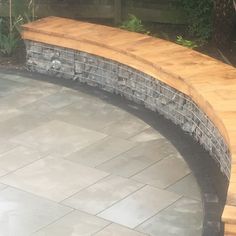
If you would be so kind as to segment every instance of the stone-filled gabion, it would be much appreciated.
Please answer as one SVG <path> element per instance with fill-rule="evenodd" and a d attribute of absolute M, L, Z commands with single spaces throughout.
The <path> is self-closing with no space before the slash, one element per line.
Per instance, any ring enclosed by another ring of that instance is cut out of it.
<path fill-rule="evenodd" d="M 114 61 L 93 55 L 87 53 L 30 41 L 26 41 L 27 57 L 27 65 L 29 70 L 32 71 L 64 78 L 69 79 L 77 80 L 83 83 L 86 83 L 92 86 L 96 86 L 112 93 L 119 94 L 134 102 L 143 104 L 152 111 L 158 112 L 174 122 L 175 124 L 180 125 L 183 130 L 188 133 L 207 150 L 220 166 L 223 173 L 229 178 L 230 174 L 231 160 L 229 150 L 222 136 L 217 128 L 200 108 L 187 96 L 155 78 L 128 66 Z"/>

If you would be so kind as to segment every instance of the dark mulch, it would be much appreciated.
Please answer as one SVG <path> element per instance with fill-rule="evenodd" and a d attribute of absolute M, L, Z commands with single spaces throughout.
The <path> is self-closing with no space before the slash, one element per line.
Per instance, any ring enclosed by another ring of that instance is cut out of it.
<path fill-rule="evenodd" d="M 217 59 L 225 63 L 227 63 L 227 61 L 229 61 L 228 64 L 230 64 L 235 67 L 236 67 L 236 42 L 232 42 L 230 46 L 227 48 L 219 50 L 218 48 L 211 43 L 209 43 L 205 45 L 204 46 L 197 49 L 197 51 L 198 51 L 204 54 L 209 55 L 209 56 Z"/>
<path fill-rule="evenodd" d="M 18 48 L 17 48 L 12 56 L 4 56 L 0 54 L 0 68 L 10 68 L 14 69 L 23 70 L 24 69 L 26 54 L 25 48 L 23 43 L 21 43 Z"/>

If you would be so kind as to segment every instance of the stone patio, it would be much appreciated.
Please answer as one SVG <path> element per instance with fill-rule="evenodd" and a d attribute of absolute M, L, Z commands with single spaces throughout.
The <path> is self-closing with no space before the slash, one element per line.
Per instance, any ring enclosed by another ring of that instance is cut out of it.
<path fill-rule="evenodd" d="M 203 212 L 200 191 L 194 176 L 181 155 L 173 145 L 156 130 L 137 117 L 118 107 L 104 101 L 90 94 L 22 76 L 1 73 L 0 78 L 0 217 L 0 236 L 91 236 L 142 236 L 146 235 L 155 236 L 200 236 L 202 232 Z"/>

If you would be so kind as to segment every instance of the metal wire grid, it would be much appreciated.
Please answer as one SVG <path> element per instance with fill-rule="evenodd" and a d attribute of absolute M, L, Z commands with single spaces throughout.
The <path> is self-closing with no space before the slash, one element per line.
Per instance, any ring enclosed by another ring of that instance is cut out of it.
<path fill-rule="evenodd" d="M 101 87 L 106 90 L 107 86 L 109 91 L 113 91 L 122 95 L 123 95 L 129 99 L 143 104 L 153 110 L 160 112 L 167 118 L 172 120 L 176 124 L 183 125 L 187 120 L 195 129 L 191 132 L 195 139 L 205 147 L 214 157 L 220 164 L 222 170 L 229 179 L 230 173 L 230 157 L 228 149 L 219 131 L 210 120 L 190 98 L 178 91 L 144 73 L 137 70 L 113 61 L 102 58 L 83 52 L 75 52 L 71 50 L 34 43 L 34 48 L 38 47 L 42 48 L 42 52 L 48 50 L 55 53 L 55 57 L 52 58 L 70 63 L 68 65 L 63 63 L 62 68 L 58 70 L 51 68 L 40 67 L 39 65 L 34 65 L 36 70 L 45 71 L 49 70 L 49 72 L 54 73 L 60 76 L 60 73 L 66 74 L 73 77 L 83 82 L 92 82 L 92 85 Z M 72 61 L 67 59 L 71 58 L 77 59 L 75 62 L 88 70 L 80 74 L 76 74 L 75 68 L 72 68 L 71 63 L 76 64 Z M 29 48 L 29 57 L 36 55 L 40 53 L 40 50 L 33 51 Z M 125 82 L 128 82 L 123 85 L 119 85 L 118 79 L 120 75 Z M 39 64 L 45 64 L 45 56 L 43 60 L 39 55 L 37 57 L 37 62 L 42 61 Z M 184 101 L 184 105 L 189 104 L 181 109 L 176 109 L 176 107 L 181 107 L 178 101 Z M 130 82 L 130 77 L 135 80 L 134 86 L 128 86 L 133 82 Z M 166 101 L 165 105 L 161 104 L 160 98 L 164 98 Z M 137 87 L 143 91 L 141 92 L 137 92 Z M 204 130 L 199 127 L 200 123 L 204 128 Z M 201 142 L 202 137 L 206 142 Z M 152 105 L 146 101 L 152 101 Z M 201 118 L 197 115 L 201 113 Z M 72 73 L 68 73 L 68 71 L 72 71 Z M 141 97 L 137 97 L 140 93 Z M 83 76 L 85 73 L 88 76 Z"/>

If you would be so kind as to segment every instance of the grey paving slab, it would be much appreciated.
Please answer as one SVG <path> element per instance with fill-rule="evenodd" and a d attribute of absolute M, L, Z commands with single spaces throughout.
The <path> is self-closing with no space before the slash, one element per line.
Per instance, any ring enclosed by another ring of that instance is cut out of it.
<path fill-rule="evenodd" d="M 0 78 L 3 79 L 12 81 L 25 84 L 29 84 L 37 82 L 38 81 L 36 81 L 29 76 L 23 75 L 21 75 L 18 73 L 17 72 L 13 74 L 7 73 L 8 74 L 4 73 L 1 73 L 0 71 Z M 42 83 L 41 81 L 38 82 Z M 45 81 L 44 83 L 46 83 Z"/>
<path fill-rule="evenodd" d="M 19 146 L 11 150 L 0 155 L 0 169 L 8 173 L 13 171 L 17 169 L 33 162 L 41 158 L 42 156 L 40 153 L 35 150 L 21 146 Z"/>
<path fill-rule="evenodd" d="M 19 146 L 17 144 L 9 141 L 0 141 L 0 154 L 1 154 L 15 148 L 17 146 Z"/>
<path fill-rule="evenodd" d="M 128 197 L 107 209 L 98 215 L 103 218 L 111 221 L 128 227 L 133 228 L 144 222 L 144 221 L 153 216 L 161 210 L 165 208 L 181 197 L 174 193 L 163 190 L 158 189 L 150 186 L 146 186 Z"/>
<path fill-rule="evenodd" d="M 30 236 L 35 231 L 49 224 L 63 216 L 69 213 L 72 209 L 60 205 L 53 202 L 16 189 L 10 188 L 6 188 L 0 192 L 0 236 Z"/>
<path fill-rule="evenodd" d="M 23 91 L 26 87 L 27 86 L 23 84 L 18 82 L 14 81 L 7 80 L 0 78 L 0 84 L 1 82 L 0 91 L 0 97 L 2 97 L 7 96 L 16 92 Z"/>
<path fill-rule="evenodd" d="M 124 117 L 127 113 L 118 108 L 109 104 L 103 102 L 98 99 L 90 98 L 85 97 L 78 102 L 66 107 L 65 109 L 61 109 L 50 115 L 54 119 L 65 121 L 75 125 L 99 131 L 109 124 Z"/>
<path fill-rule="evenodd" d="M 152 236 L 164 236 L 162 235 L 169 236 L 202 236 L 202 219 L 203 215 L 202 208 L 200 201 L 196 201 L 191 199 L 186 198 L 182 198 L 176 202 L 172 205 L 155 216 L 147 221 L 140 225 L 137 229 Z"/>
<path fill-rule="evenodd" d="M 11 74 L 1 73 L 0 71 L 0 79 L 10 80 L 13 81 L 21 83 L 29 83 L 33 79 L 25 76 L 23 76 L 16 74 Z"/>
<path fill-rule="evenodd" d="M 188 175 L 174 184 L 168 188 L 166 189 L 173 192 L 175 192 L 182 195 L 193 199 L 200 200 L 201 200 L 201 192 L 198 184 L 196 179 L 193 174 L 190 174 Z"/>
<path fill-rule="evenodd" d="M 141 171 L 156 162 L 170 155 L 177 153 L 177 150 L 168 142 L 164 139 L 160 139 L 152 141 L 137 144 L 137 146 L 122 154 L 113 159 L 106 162 L 98 166 L 97 168 L 106 171 L 110 172 L 110 173 L 126 177 L 129 177 Z"/>
<path fill-rule="evenodd" d="M 122 138 L 128 138 L 137 134 L 143 130 L 144 130 L 150 127 L 148 124 L 134 116 L 130 114 L 127 114 L 123 119 L 116 121 L 113 122 L 102 129 L 102 133 L 103 132 L 110 135 Z"/>
<path fill-rule="evenodd" d="M 0 191 L 1 191 L 6 188 L 7 188 L 7 185 L 1 184 L 0 182 Z"/>
<path fill-rule="evenodd" d="M 58 91 L 62 89 L 62 86 L 51 83 L 46 81 L 42 81 L 34 79 L 33 77 L 29 75 L 29 76 L 17 74 L 5 74 L 1 73 L 0 76 L 0 78 L 13 82 L 21 83 L 23 87 L 28 86 L 39 90 L 43 89 L 48 90 L 46 89 L 51 89 L 55 91 L 55 89 Z"/>
<path fill-rule="evenodd" d="M 144 186 L 144 185 L 132 180 L 116 176 L 109 176 L 88 188 L 83 190 L 62 202 L 64 204 L 72 207 L 95 215 L 109 207 L 113 204 L 139 189 Z"/>
<path fill-rule="evenodd" d="M 114 223 L 109 225 L 99 232 L 93 235 L 98 236 L 147 236 L 147 234 L 142 233 L 135 231 L 123 226 L 116 224 L 115 225 Z"/>
<path fill-rule="evenodd" d="M 62 90 L 62 91 L 57 92 L 50 95 L 42 98 L 34 102 L 24 106 L 20 109 L 26 112 L 31 111 L 29 112 L 34 112 L 35 114 L 39 113 L 40 114 L 46 114 L 54 111 L 69 105 L 74 102 L 79 102 L 80 100 L 78 94 L 76 97 L 76 94 L 72 94 Z"/>
<path fill-rule="evenodd" d="M 2 107 L 0 103 L 0 122 L 5 121 L 9 119 L 17 116 L 23 113 L 23 112 L 18 109 L 14 108 L 11 108 L 7 106 L 6 107 Z"/>
<path fill-rule="evenodd" d="M 66 159 L 84 164 L 93 167 L 97 166 L 117 156 L 122 153 L 123 153 L 137 145 L 136 143 L 122 139 L 109 136 L 93 144 L 66 157 Z"/>
<path fill-rule="evenodd" d="M 33 234 L 31 235 L 34 236 L 90 236 L 92 235 L 103 228 L 107 225 L 111 223 L 110 222 L 95 216 L 94 216 L 84 213 L 78 211 L 74 211 L 52 224 Z"/>
<path fill-rule="evenodd" d="M 0 140 L 8 140 L 18 135 L 35 128 L 45 123 L 46 121 L 47 123 L 49 119 L 46 117 L 35 116 L 34 114 L 27 114 L 23 113 L 0 123 Z"/>
<path fill-rule="evenodd" d="M 72 195 L 84 188 L 90 185 L 107 176 L 108 174 L 104 172 L 94 169 L 87 167 L 59 158 L 51 157 L 47 157 L 31 164 L 12 173 L 1 178 L 0 181 L 1 182 L 8 185 L 13 186 L 31 193 L 53 200 L 59 202 Z"/>
<path fill-rule="evenodd" d="M 0 101 L 0 108 L 6 108 L 4 109 L 15 108 L 19 108 L 35 102 L 43 98 L 51 95 L 57 93 L 58 89 L 57 86 L 55 89 L 54 87 L 48 88 L 32 87 L 28 86 L 30 87 L 28 87 L 22 91 L 18 92 L 3 98 Z"/>
<path fill-rule="evenodd" d="M 148 128 L 142 131 L 136 135 L 133 136 L 128 139 L 131 141 L 143 143 L 142 142 L 154 141 L 152 140 L 162 139 L 164 138 L 158 131 L 150 127 L 151 128 Z"/>
<path fill-rule="evenodd" d="M 107 136 L 104 134 L 100 133 L 80 127 L 75 126 L 61 121 L 53 120 L 41 126 L 31 130 L 13 138 L 12 140 L 16 143 L 34 148 L 43 153 L 48 154 L 54 154 L 58 156 L 64 156 L 83 148 Z"/>
<path fill-rule="evenodd" d="M 3 176 L 7 174 L 8 172 L 8 171 L 1 168 L 0 169 L 0 176 Z"/>
<path fill-rule="evenodd" d="M 191 172 L 185 161 L 181 158 L 179 156 L 179 159 L 176 155 L 172 155 L 160 161 L 132 177 L 132 179 L 154 186 L 161 188 L 166 188 L 171 185 L 175 183 Z"/>

